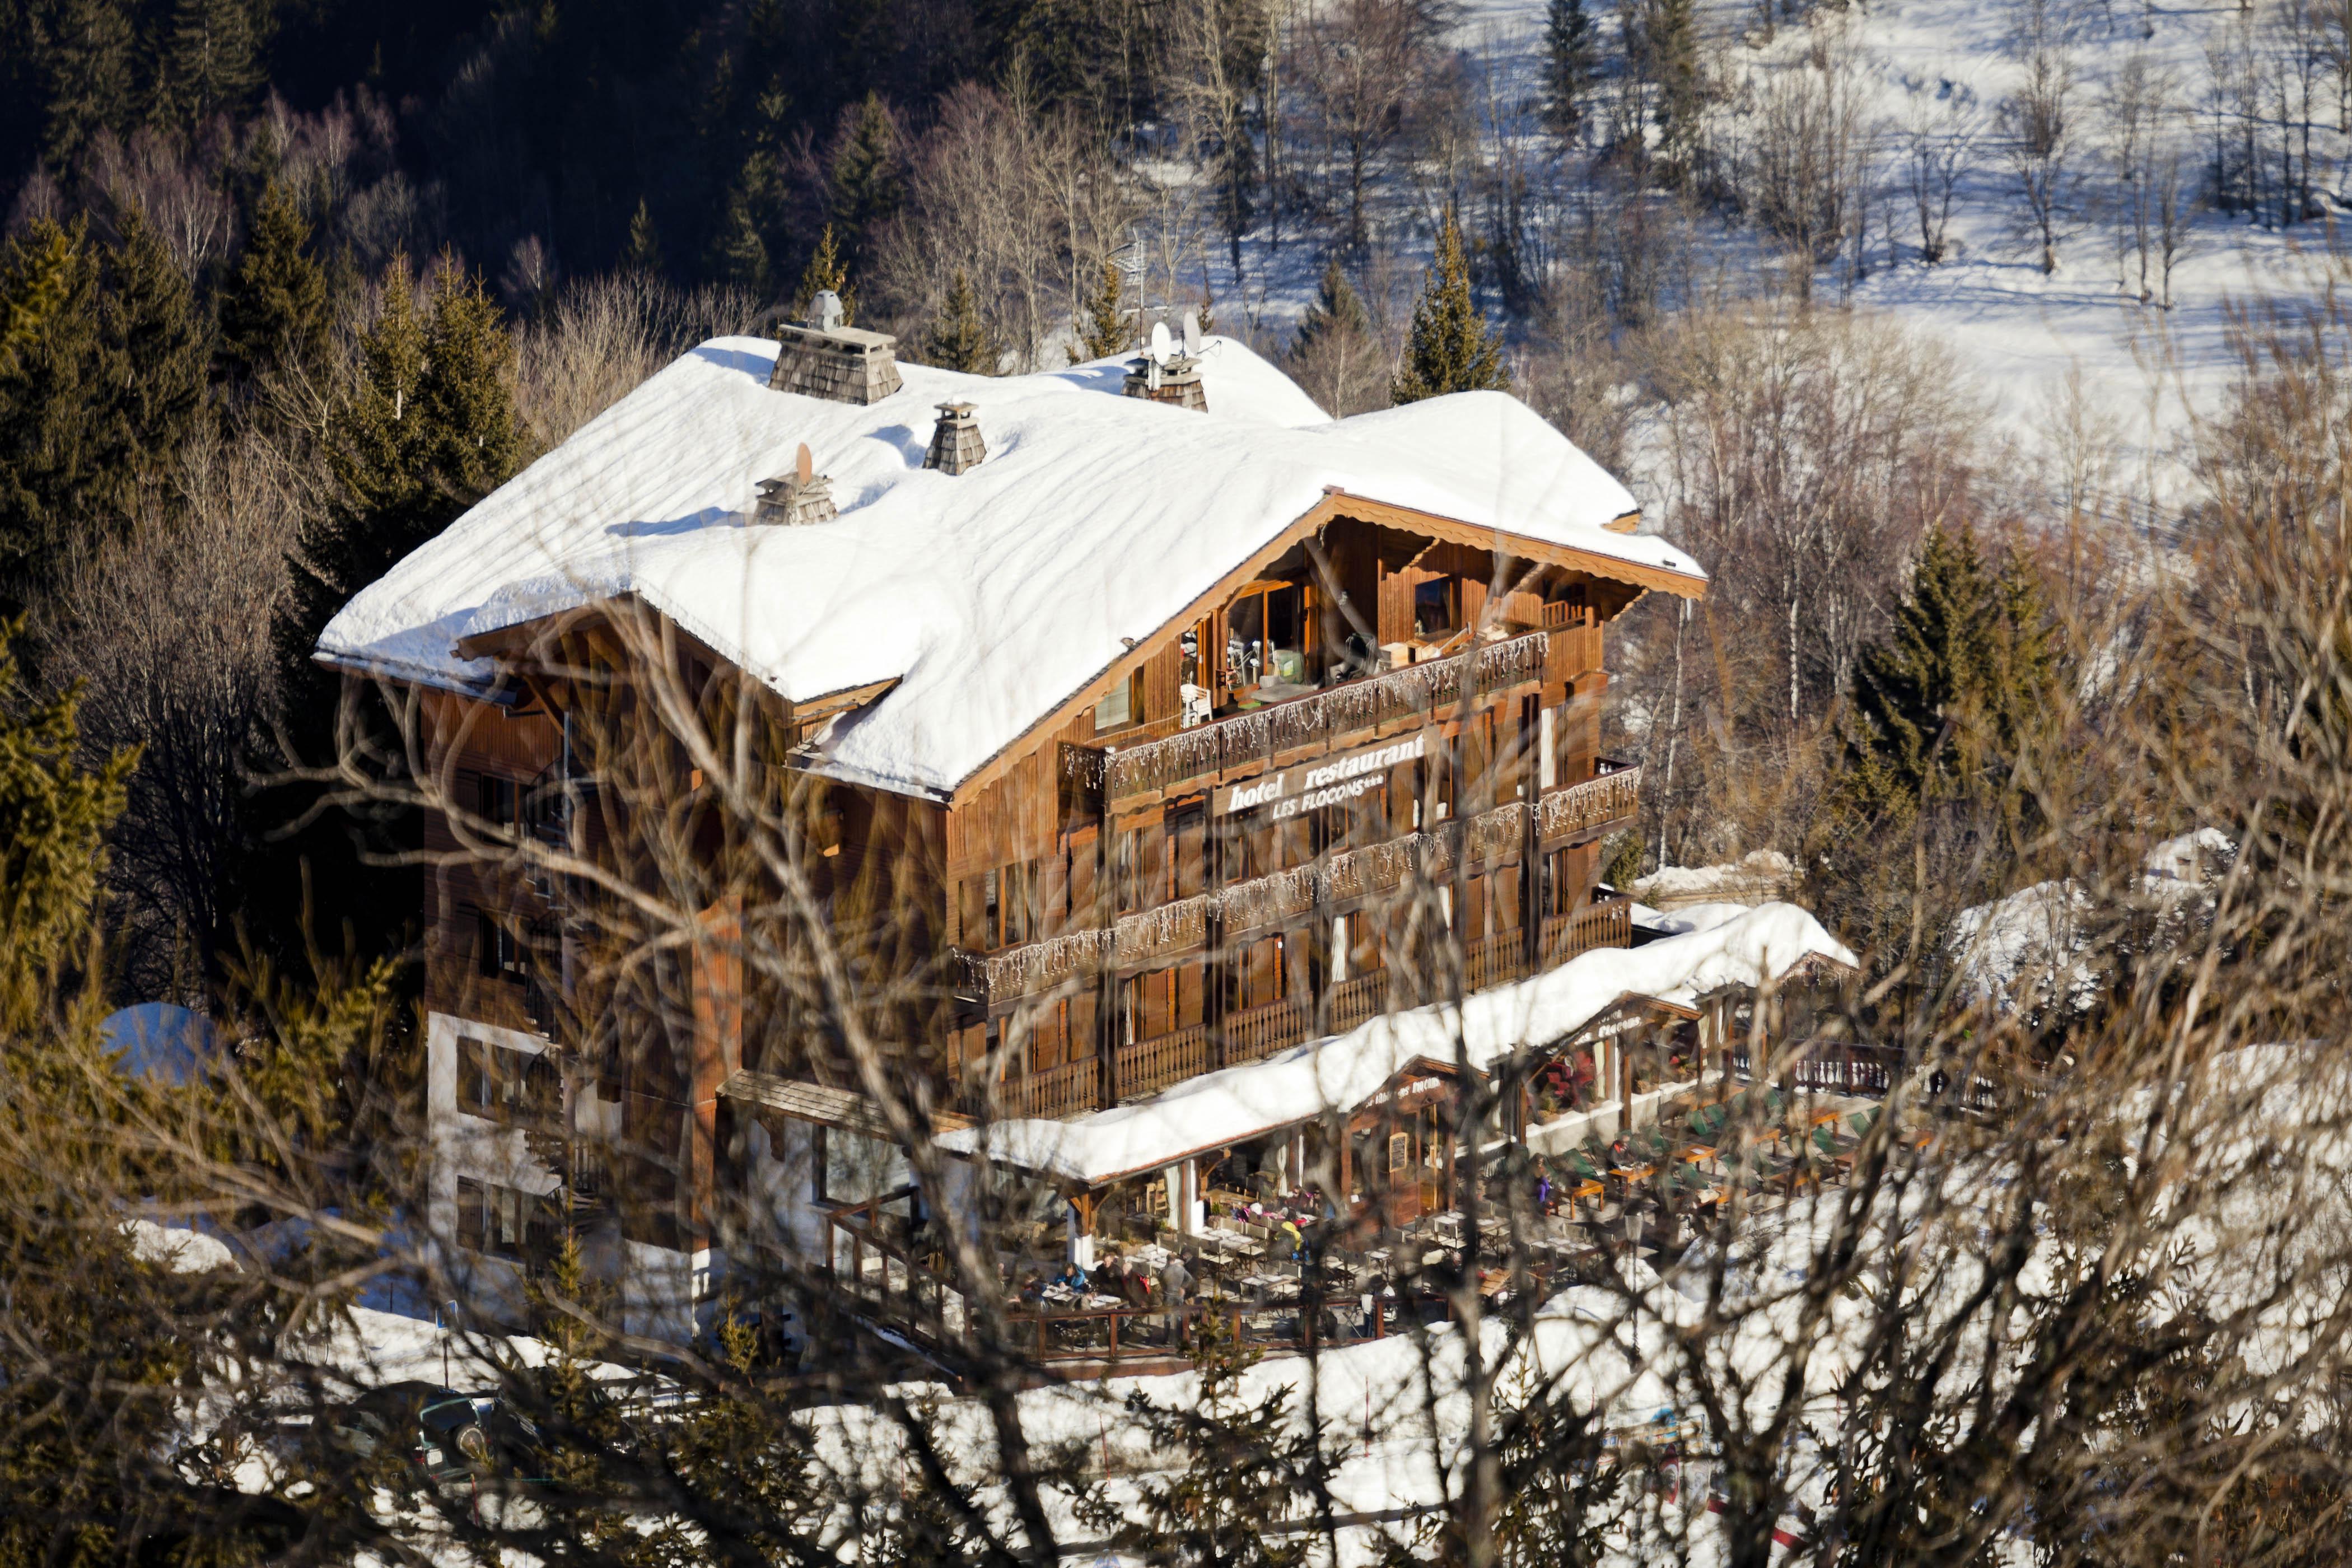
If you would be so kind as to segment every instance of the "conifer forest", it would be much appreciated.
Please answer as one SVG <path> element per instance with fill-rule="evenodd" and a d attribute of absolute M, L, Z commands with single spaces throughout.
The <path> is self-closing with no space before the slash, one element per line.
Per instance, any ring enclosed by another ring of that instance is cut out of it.
<path fill-rule="evenodd" d="M 826 1563 L 1225 1568 L 2334 1565 L 2352 1559 L 2352 0 L 0 0 L 0 1568 L 803 1568 Z"/>

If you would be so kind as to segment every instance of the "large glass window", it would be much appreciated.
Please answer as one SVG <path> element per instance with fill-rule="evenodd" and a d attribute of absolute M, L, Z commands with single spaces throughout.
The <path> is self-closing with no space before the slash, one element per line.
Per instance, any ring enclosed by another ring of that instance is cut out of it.
<path fill-rule="evenodd" d="M 1251 589 L 1233 603 L 1226 615 L 1225 685 L 1245 700 L 1276 700 L 1313 685 L 1308 657 L 1303 586 L 1293 584 Z"/>

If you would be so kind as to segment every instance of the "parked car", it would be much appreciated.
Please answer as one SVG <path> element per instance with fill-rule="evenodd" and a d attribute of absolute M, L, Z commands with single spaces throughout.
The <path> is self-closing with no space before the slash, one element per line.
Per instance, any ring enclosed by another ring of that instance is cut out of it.
<path fill-rule="evenodd" d="M 469 1486 L 478 1489 L 484 1482 L 533 1482 L 544 1479 L 548 1469 L 547 1446 L 537 1426 L 493 1395 L 467 1394 L 425 1381 L 407 1380 L 364 1389 L 329 1417 L 331 1440 L 362 1461 L 386 1453 L 411 1464 L 436 1487 Z"/>

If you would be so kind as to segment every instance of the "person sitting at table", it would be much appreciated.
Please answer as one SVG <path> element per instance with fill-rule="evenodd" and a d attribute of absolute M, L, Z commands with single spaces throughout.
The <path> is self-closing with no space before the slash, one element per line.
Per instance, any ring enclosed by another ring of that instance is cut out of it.
<path fill-rule="evenodd" d="M 1304 1236 L 1298 1226 L 1291 1219 L 1285 1217 L 1281 1221 L 1273 1239 L 1282 1249 L 1281 1255 L 1295 1261 L 1304 1258 Z"/>
<path fill-rule="evenodd" d="M 1045 1287 L 1045 1282 L 1036 1268 L 1033 1266 L 1024 1270 L 1019 1291 L 1019 1299 L 1023 1303 L 1034 1306 L 1042 1300 Z"/>
<path fill-rule="evenodd" d="M 1055 1282 L 1077 1294 L 1084 1295 L 1088 1288 L 1087 1279 L 1084 1270 L 1076 1260 L 1071 1259 Z"/>
<path fill-rule="evenodd" d="M 1089 1288 L 1095 1294 L 1116 1297 L 1121 1294 L 1120 1278 L 1125 1267 L 1125 1259 L 1118 1254 L 1108 1254 L 1099 1262 L 1093 1272 Z"/>

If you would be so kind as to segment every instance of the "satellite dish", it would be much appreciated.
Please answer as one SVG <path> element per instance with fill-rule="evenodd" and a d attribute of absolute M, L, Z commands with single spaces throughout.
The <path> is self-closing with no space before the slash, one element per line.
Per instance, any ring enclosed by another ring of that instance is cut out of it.
<path fill-rule="evenodd" d="M 1202 337 L 1198 308 L 1187 309 L 1182 321 L 1182 332 L 1185 354 L 1189 357 L 1197 357 L 1201 348 Z"/>
<path fill-rule="evenodd" d="M 1165 321 L 1154 322 L 1150 336 L 1149 354 L 1155 365 L 1164 364 L 1171 353 L 1171 339 Z"/>

